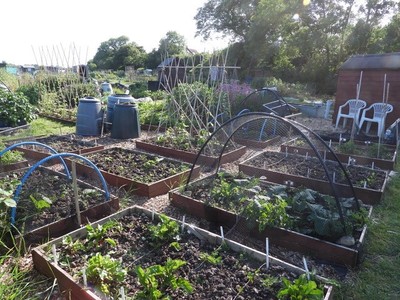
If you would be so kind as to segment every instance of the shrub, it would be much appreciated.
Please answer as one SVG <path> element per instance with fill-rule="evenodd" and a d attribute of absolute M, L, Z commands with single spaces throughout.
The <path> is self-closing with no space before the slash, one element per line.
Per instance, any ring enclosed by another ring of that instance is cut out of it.
<path fill-rule="evenodd" d="M 34 105 L 38 104 L 39 101 L 41 96 L 41 89 L 38 85 L 32 84 L 28 84 L 30 85 L 23 85 L 19 87 L 16 91 L 21 93 L 29 99 L 30 104 Z"/>
<path fill-rule="evenodd" d="M 146 97 L 151 95 L 151 93 L 148 89 L 147 82 L 135 82 L 129 86 L 129 90 L 131 94 L 134 98 L 141 98 Z"/>
<path fill-rule="evenodd" d="M 16 93 L 6 92 L 0 90 L 0 119 L 3 126 L 10 126 L 12 127 L 28 123 L 33 120 L 36 116 L 35 112 L 35 108 L 30 104 L 28 99 L 24 95 L 20 93 Z"/>

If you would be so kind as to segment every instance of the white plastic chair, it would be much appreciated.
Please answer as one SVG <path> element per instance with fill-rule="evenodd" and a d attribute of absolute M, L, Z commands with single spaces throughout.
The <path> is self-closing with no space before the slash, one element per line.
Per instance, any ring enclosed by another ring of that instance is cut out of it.
<path fill-rule="evenodd" d="M 346 127 L 347 121 L 347 119 L 352 119 L 356 126 L 358 126 L 358 122 L 360 117 L 360 113 L 362 109 L 364 109 L 367 105 L 366 101 L 358 99 L 349 99 L 343 105 L 339 106 L 339 107 L 336 120 L 336 124 L 335 128 L 337 128 L 339 124 L 340 119 L 343 118 L 343 128 Z M 348 111 L 347 113 L 345 112 Z"/>
<path fill-rule="evenodd" d="M 377 135 L 380 136 L 383 134 L 385 126 L 385 121 L 387 114 L 393 111 L 393 107 L 391 104 L 383 103 L 375 103 L 363 111 L 361 118 L 359 127 L 358 132 L 360 131 L 364 123 L 364 122 L 368 122 L 366 128 L 366 132 L 368 135 L 372 123 L 377 123 L 378 127 Z M 372 109 L 373 110 L 373 114 L 372 118 L 368 117 L 366 117 L 367 113 Z"/>

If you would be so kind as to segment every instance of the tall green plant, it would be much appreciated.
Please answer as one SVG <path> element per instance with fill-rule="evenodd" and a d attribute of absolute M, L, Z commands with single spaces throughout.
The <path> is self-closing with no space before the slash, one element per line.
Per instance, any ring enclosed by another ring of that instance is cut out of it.
<path fill-rule="evenodd" d="M 0 122 L 4 126 L 10 126 L 12 127 L 28 123 L 37 117 L 35 113 L 36 109 L 30 104 L 28 99 L 24 95 L 20 93 L 15 93 L 7 92 L 0 90 Z"/>

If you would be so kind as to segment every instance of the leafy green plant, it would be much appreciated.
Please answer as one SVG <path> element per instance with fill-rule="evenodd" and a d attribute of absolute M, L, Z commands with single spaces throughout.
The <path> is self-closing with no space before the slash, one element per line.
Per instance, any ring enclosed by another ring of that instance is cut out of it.
<path fill-rule="evenodd" d="M 33 105 L 37 105 L 39 102 L 41 95 L 41 91 L 42 93 L 40 86 L 36 84 L 29 84 L 25 85 L 21 85 L 16 91 L 21 93 L 28 98 L 30 103 Z"/>
<path fill-rule="evenodd" d="M 213 265 L 218 265 L 222 263 L 222 257 L 220 256 L 218 250 L 220 249 L 215 249 L 211 254 L 205 253 L 200 253 L 200 256 L 199 256 L 201 260 L 209 263 Z"/>
<path fill-rule="evenodd" d="M 68 235 L 62 239 L 62 245 L 66 246 L 66 250 L 70 252 L 68 253 L 74 253 L 80 250 L 84 250 L 86 248 L 84 244 L 79 240 L 75 240 L 74 242 L 73 238 L 69 235 Z"/>
<path fill-rule="evenodd" d="M 229 181 L 225 178 L 223 173 L 219 173 L 218 176 L 218 181 L 213 187 L 211 190 L 211 196 L 215 201 L 228 202 L 232 201 L 237 202 L 241 197 L 242 196 L 240 192 L 241 190 L 240 186 L 239 186 L 233 181 Z"/>
<path fill-rule="evenodd" d="M 358 148 L 356 143 L 354 141 L 350 140 L 350 141 L 343 143 L 342 143 L 337 147 L 339 152 L 341 153 L 350 154 L 355 154 L 358 152 Z"/>
<path fill-rule="evenodd" d="M 148 170 L 149 169 L 154 168 L 159 162 L 163 160 L 163 158 L 159 157 L 157 157 L 153 159 L 147 159 L 143 164 L 143 168 Z"/>
<path fill-rule="evenodd" d="M 15 177 L 11 177 L 7 176 L 4 178 L 0 179 L 0 209 L 3 210 L 7 207 L 15 207 L 16 203 L 13 198 L 13 194 L 16 188 L 20 183 L 20 181 Z"/>
<path fill-rule="evenodd" d="M 177 239 L 177 238 L 179 234 L 179 226 L 177 222 L 171 219 L 167 216 L 162 214 L 159 215 L 160 221 L 158 224 L 154 225 L 150 225 L 149 224 L 148 229 L 150 233 L 151 239 L 154 244 L 159 245 L 168 242 L 172 242 Z"/>
<path fill-rule="evenodd" d="M 142 289 L 137 295 L 137 299 L 169 299 L 168 295 L 169 291 L 174 291 L 178 289 L 181 289 L 187 293 L 192 293 L 193 288 L 189 281 L 184 278 L 180 277 L 176 274 L 180 268 L 186 264 L 186 262 L 182 260 L 176 259 L 173 260 L 168 258 L 165 265 L 154 265 L 144 269 L 140 265 L 136 269 L 136 273 Z"/>
<path fill-rule="evenodd" d="M 164 107 L 165 103 L 166 102 L 162 100 L 160 101 L 139 102 L 139 106 L 140 116 L 139 114 L 141 124 L 146 124 L 155 125 L 164 124 L 173 125 L 174 123 L 172 119 L 170 119 L 166 112 Z"/>
<path fill-rule="evenodd" d="M 243 212 L 246 217 L 250 220 L 257 221 L 259 231 L 263 230 L 268 226 L 289 227 L 291 222 L 290 217 L 286 211 L 287 203 L 280 195 L 274 195 L 272 198 L 268 197 L 256 197 L 248 202 Z"/>
<path fill-rule="evenodd" d="M 87 224 L 85 227 L 87 231 L 88 247 L 93 248 L 101 247 L 104 244 L 108 244 L 115 247 L 116 243 L 112 238 L 107 237 L 107 233 L 110 231 L 118 230 L 117 231 L 121 230 L 121 226 L 117 221 L 111 220 L 107 222 L 103 224 L 99 224 L 95 227 L 94 228 L 91 224 Z"/>
<path fill-rule="evenodd" d="M 11 176 L 7 176 L 4 178 L 0 179 L 0 242 L 4 234 L 10 229 L 10 225 L 8 213 L 10 208 L 16 207 L 17 204 L 13 198 L 13 195 L 16 188 L 21 182 L 15 177 Z"/>
<path fill-rule="evenodd" d="M 350 216 L 350 219 L 353 227 L 356 228 L 361 228 L 366 224 L 367 224 L 369 220 L 368 217 L 368 211 L 365 207 L 361 207 L 359 211 L 352 212 Z"/>
<path fill-rule="evenodd" d="M 19 162 L 24 160 L 23 154 L 19 151 L 13 150 L 9 151 L 8 151 L 1 156 L 0 159 L 0 164 L 3 165 L 7 165 Z M 1 149 L 5 148 L 4 144 L 0 143 L 0 149 Z"/>
<path fill-rule="evenodd" d="M 112 258 L 108 255 L 104 256 L 99 253 L 96 253 L 95 256 L 91 257 L 88 262 L 88 265 L 86 270 L 87 280 L 99 287 L 102 292 L 107 295 L 114 294 L 118 292 L 118 285 L 125 280 L 128 271 L 122 268 L 120 261 Z"/>
<path fill-rule="evenodd" d="M 190 134 L 186 129 L 187 126 L 183 123 L 181 122 L 172 127 L 168 128 L 164 134 L 159 136 L 155 139 L 156 144 L 166 146 L 175 147 L 182 150 L 189 150 L 191 147 L 191 141 L 192 139 Z"/>
<path fill-rule="evenodd" d="M 52 202 L 48 197 L 44 196 L 40 196 L 39 200 L 38 198 L 37 200 L 34 195 L 31 195 L 29 196 L 37 211 L 41 211 L 47 208 L 51 207 Z"/>
<path fill-rule="evenodd" d="M 293 283 L 286 278 L 282 278 L 283 287 L 278 293 L 278 299 L 302 300 L 304 299 L 315 300 L 323 299 L 324 294 L 322 289 L 318 287 L 317 283 L 315 281 L 307 279 L 306 274 L 302 274 L 296 279 L 295 279 Z"/>
<path fill-rule="evenodd" d="M 4 126 L 10 126 L 12 127 L 28 123 L 36 118 L 35 107 L 30 104 L 28 99 L 24 95 L 20 93 L 16 93 L 6 92 L 0 89 L 0 119 Z"/>
<path fill-rule="evenodd" d="M 262 280 L 262 285 L 267 289 L 272 289 L 274 285 L 278 284 L 280 281 L 278 277 L 275 277 L 271 275 L 266 275 Z"/>

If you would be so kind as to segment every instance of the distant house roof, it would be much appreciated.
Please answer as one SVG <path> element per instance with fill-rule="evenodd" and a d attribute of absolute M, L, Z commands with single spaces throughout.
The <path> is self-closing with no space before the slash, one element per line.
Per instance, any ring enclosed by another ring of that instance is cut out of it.
<path fill-rule="evenodd" d="M 166 58 L 165 60 L 160 63 L 157 67 L 158 68 L 162 68 L 167 66 L 171 66 L 175 59 L 176 58 Z"/>
<path fill-rule="evenodd" d="M 394 53 L 378 54 L 356 55 L 352 56 L 346 61 L 343 64 L 340 68 L 341 70 L 370 69 L 381 69 L 400 70 L 400 52 L 396 52 Z"/>

